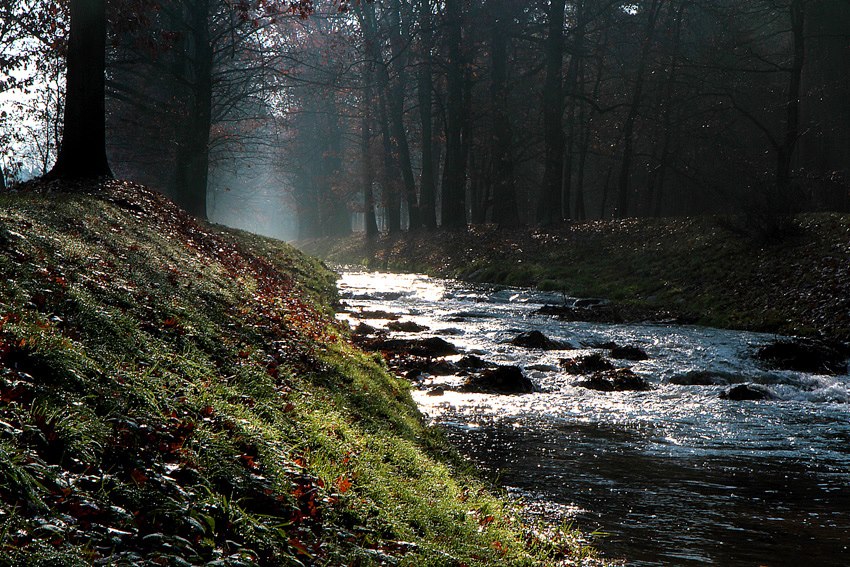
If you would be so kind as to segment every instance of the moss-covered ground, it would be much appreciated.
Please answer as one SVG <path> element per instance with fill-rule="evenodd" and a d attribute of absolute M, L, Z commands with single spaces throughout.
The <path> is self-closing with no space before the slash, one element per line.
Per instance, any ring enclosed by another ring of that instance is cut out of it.
<path fill-rule="evenodd" d="M 575 565 L 591 554 L 578 534 L 562 527 L 531 526 L 511 505 L 484 486 L 447 444 L 439 430 L 426 426 L 411 399 L 408 383 L 389 374 L 381 359 L 356 350 L 333 319 L 334 277 L 324 266 L 279 242 L 194 222 L 163 198 L 139 186 L 112 181 L 91 185 L 34 184 L 29 191 L 0 195 L 0 565 L 469 565 Z"/>
<path fill-rule="evenodd" d="M 795 217 L 781 238 L 765 239 L 741 229 L 735 219 L 716 218 L 634 219 L 577 223 L 554 229 L 503 230 L 490 226 L 471 227 L 468 231 L 408 234 L 396 237 L 384 237 L 371 244 L 361 237 L 319 240 L 299 243 L 302 249 L 337 263 L 367 264 L 377 268 L 425 272 L 430 274 L 498 284 L 534 286 L 582 297 L 610 298 L 626 314 L 638 319 L 664 314 L 707 325 L 850 340 L 850 215 L 820 214 Z"/>

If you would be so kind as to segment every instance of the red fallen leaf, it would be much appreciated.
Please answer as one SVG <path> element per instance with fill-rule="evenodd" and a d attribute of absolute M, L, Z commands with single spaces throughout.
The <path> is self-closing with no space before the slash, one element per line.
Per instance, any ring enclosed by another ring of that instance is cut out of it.
<path fill-rule="evenodd" d="M 211 417 L 215 412 L 215 411 L 213 407 L 208 405 L 203 408 L 202 407 L 201 414 L 205 417 Z"/>
<path fill-rule="evenodd" d="M 140 486 L 144 486 L 148 479 L 148 478 L 143 472 L 138 469 L 133 469 L 130 474 L 131 477 L 136 484 Z"/>
<path fill-rule="evenodd" d="M 353 483 L 348 478 L 343 475 L 338 478 L 334 481 L 337 488 L 340 493 L 343 494 L 349 490 Z"/>
<path fill-rule="evenodd" d="M 289 402 L 288 402 L 283 409 L 284 412 L 287 413 L 292 411 L 295 409 L 295 405 L 293 403 Z"/>
<path fill-rule="evenodd" d="M 253 456 L 246 454 L 242 454 L 240 458 L 248 469 L 254 469 L 258 468 L 254 460 Z"/>
<path fill-rule="evenodd" d="M 495 521 L 495 517 L 491 515 L 487 515 L 489 516 L 484 517 L 479 520 L 479 524 L 482 526 L 487 526 L 494 522 Z"/>
<path fill-rule="evenodd" d="M 238 356 L 241 358 L 245 359 L 249 357 L 250 356 L 250 352 L 247 350 L 242 350 L 238 352 Z"/>
<path fill-rule="evenodd" d="M 164 328 L 169 329 L 173 329 L 178 327 L 179 325 L 179 321 L 174 317 L 168 317 L 162 323 Z"/>
<path fill-rule="evenodd" d="M 294 464 L 299 467 L 304 468 L 306 467 L 306 460 L 300 457 L 296 457 L 293 461 Z"/>

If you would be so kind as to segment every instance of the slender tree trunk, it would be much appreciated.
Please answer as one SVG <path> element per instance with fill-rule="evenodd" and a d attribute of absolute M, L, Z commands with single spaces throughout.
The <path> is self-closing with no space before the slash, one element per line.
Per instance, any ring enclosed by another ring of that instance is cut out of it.
<path fill-rule="evenodd" d="M 508 29 L 507 23 L 511 9 L 504 0 L 491 0 L 490 4 L 494 13 L 494 19 L 492 23 L 491 51 L 492 71 L 491 100 L 493 111 L 492 173 L 493 191 L 493 222 L 503 226 L 515 226 L 519 224 L 519 220 L 514 177 L 514 165 L 512 147 L 512 132 L 509 111 L 507 75 Z"/>
<path fill-rule="evenodd" d="M 367 68 L 364 72 L 364 79 L 365 85 L 362 104 L 361 131 L 361 149 L 364 221 L 364 230 L 368 239 L 372 240 L 378 235 L 373 188 L 375 177 L 371 151 L 372 125 L 372 104 L 373 94 L 372 90 L 373 74 L 370 63 L 366 63 Z"/>
<path fill-rule="evenodd" d="M 630 183 L 631 167 L 633 158 L 634 130 L 642 101 L 644 81 L 655 30 L 658 13 L 660 9 L 660 0 L 653 0 L 648 7 L 646 27 L 643 36 L 643 41 L 634 88 L 629 107 L 629 111 L 623 126 L 623 155 L 619 174 L 616 215 L 619 219 L 629 216 L 630 198 Z"/>
<path fill-rule="evenodd" d="M 653 215 L 657 217 L 661 215 L 665 182 L 671 154 L 672 134 L 672 108 L 678 74 L 679 51 L 681 43 L 681 29 L 688 0 L 682 0 L 679 4 L 676 12 L 674 26 L 673 50 L 669 63 L 669 70 L 664 91 L 662 124 L 663 132 L 662 146 L 657 175 L 653 178 L 653 186 L 649 189 L 654 198 L 653 208 Z"/>
<path fill-rule="evenodd" d="M 462 55 L 462 15 L 461 0 L 446 0 L 448 54 L 446 120 L 446 159 L 442 191 L 442 226 L 448 228 L 456 228 L 466 226 L 465 195 L 464 151 L 462 140 L 462 132 L 464 125 L 463 109 L 464 105 L 464 63 Z"/>
<path fill-rule="evenodd" d="M 105 130 L 105 64 L 106 30 L 105 0 L 72 0 L 70 4 L 70 32 L 67 62 L 67 80 L 63 138 L 56 163 L 49 175 L 60 178 L 94 178 L 112 175 L 106 155 Z"/>
<path fill-rule="evenodd" d="M 790 16 L 793 41 L 793 57 L 791 66 L 786 104 L 786 115 L 783 141 L 777 153 L 776 184 L 777 195 L 775 199 L 777 207 L 777 211 L 781 214 L 790 214 L 792 206 L 791 184 L 793 159 L 799 136 L 800 106 L 802 75 L 803 68 L 805 61 L 805 0 L 792 0 L 790 7 Z"/>
<path fill-rule="evenodd" d="M 433 41 L 431 4 L 429 0 L 421 0 L 419 17 L 421 45 L 420 67 L 418 81 L 418 90 L 421 133 L 421 153 L 422 169 L 420 183 L 419 208 L 419 218 L 421 226 L 427 229 L 436 229 L 435 193 L 436 195 L 433 129 L 433 74 L 432 57 Z"/>

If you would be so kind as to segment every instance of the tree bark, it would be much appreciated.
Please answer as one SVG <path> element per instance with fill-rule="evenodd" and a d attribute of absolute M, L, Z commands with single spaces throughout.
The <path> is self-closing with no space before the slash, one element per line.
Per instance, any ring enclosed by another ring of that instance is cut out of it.
<path fill-rule="evenodd" d="M 643 41 L 634 88 L 629 106 L 629 111 L 623 126 L 623 153 L 618 182 L 617 206 L 615 217 L 620 218 L 628 217 L 631 198 L 630 191 L 630 184 L 631 166 L 633 158 L 634 130 L 642 101 L 644 81 L 655 30 L 658 13 L 660 9 L 660 0 L 653 0 L 648 8 L 646 25 L 643 36 Z"/>
<path fill-rule="evenodd" d="M 105 0 L 72 0 L 70 6 L 70 32 L 67 63 L 67 80 L 63 138 L 57 160 L 48 176 L 67 179 L 112 177 L 106 154 L 105 129 L 105 64 L 106 30 Z"/>
<path fill-rule="evenodd" d="M 433 67 L 432 58 L 433 40 L 431 6 L 430 0 L 421 0 L 419 18 L 420 32 L 420 67 L 418 81 L 419 113 L 421 129 L 421 165 L 422 169 L 420 181 L 419 208 L 419 217 L 420 225 L 428 230 L 436 228 L 435 196 L 436 192 L 435 174 L 433 128 Z"/>
<path fill-rule="evenodd" d="M 463 107 L 464 103 L 463 89 L 464 77 L 464 64 L 462 54 L 462 17 L 461 0 L 446 0 L 448 54 L 446 120 L 446 159 L 442 191 L 442 226 L 448 228 L 457 228 L 466 226 L 464 156 L 464 150 L 462 142 L 462 131 L 464 127 Z"/>
<path fill-rule="evenodd" d="M 514 167 L 512 147 L 512 132 L 508 104 L 507 66 L 508 36 L 509 29 L 506 23 L 509 16 L 509 9 L 504 0 L 490 0 L 494 15 L 492 26 L 491 49 L 492 72 L 491 101 L 493 109 L 492 175 L 493 189 L 493 222 L 503 226 L 513 227 L 519 224 L 519 220 L 514 177 Z"/>
<path fill-rule="evenodd" d="M 561 220 L 564 141 L 563 128 L 563 78 L 562 74 L 565 12 L 565 0 L 551 0 L 549 4 L 548 17 L 548 29 L 545 47 L 546 72 L 543 96 L 543 119 L 545 154 L 545 166 L 543 182 L 543 193 L 538 210 L 538 221 L 544 226 L 554 224 Z"/>

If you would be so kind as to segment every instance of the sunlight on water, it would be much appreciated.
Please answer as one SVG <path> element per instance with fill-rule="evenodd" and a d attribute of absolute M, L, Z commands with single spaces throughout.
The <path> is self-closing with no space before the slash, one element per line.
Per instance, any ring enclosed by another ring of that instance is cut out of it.
<path fill-rule="evenodd" d="M 564 322 L 535 313 L 544 304 L 569 304 L 576 300 L 561 294 L 479 286 L 422 276 L 346 271 L 338 283 L 349 313 L 340 315 L 355 324 L 367 313 L 369 325 L 380 327 L 388 323 L 382 312 L 429 328 L 423 334 L 393 333 L 402 336 L 441 336 L 462 350 L 499 364 L 520 366 L 539 391 L 518 397 L 453 392 L 464 380 L 459 377 L 429 377 L 412 392 L 423 413 L 444 426 L 460 448 L 483 467 L 499 473 L 504 482 L 539 499 L 542 508 L 567 510 L 588 529 L 600 528 L 612 534 L 601 542 L 602 550 L 631 558 L 636 565 L 697 564 L 744 565 L 802 565 L 801 557 L 818 565 L 850 565 L 847 547 L 850 517 L 850 377 L 815 375 L 762 368 L 752 356 L 755 348 L 774 340 L 774 336 L 688 326 L 595 324 Z M 600 351 L 593 346 L 607 341 L 644 348 L 650 359 L 642 362 L 612 361 L 618 366 L 628 366 L 654 386 L 650 392 L 598 392 L 577 386 L 580 378 L 559 372 L 560 360 Z M 509 343 L 520 331 L 539 330 L 551 339 L 569 343 L 575 350 L 549 351 L 522 349 Z M 730 385 L 753 383 L 767 388 L 776 399 L 762 402 L 729 402 L 718 397 Z M 442 396 L 427 395 L 437 385 L 446 389 Z"/>

